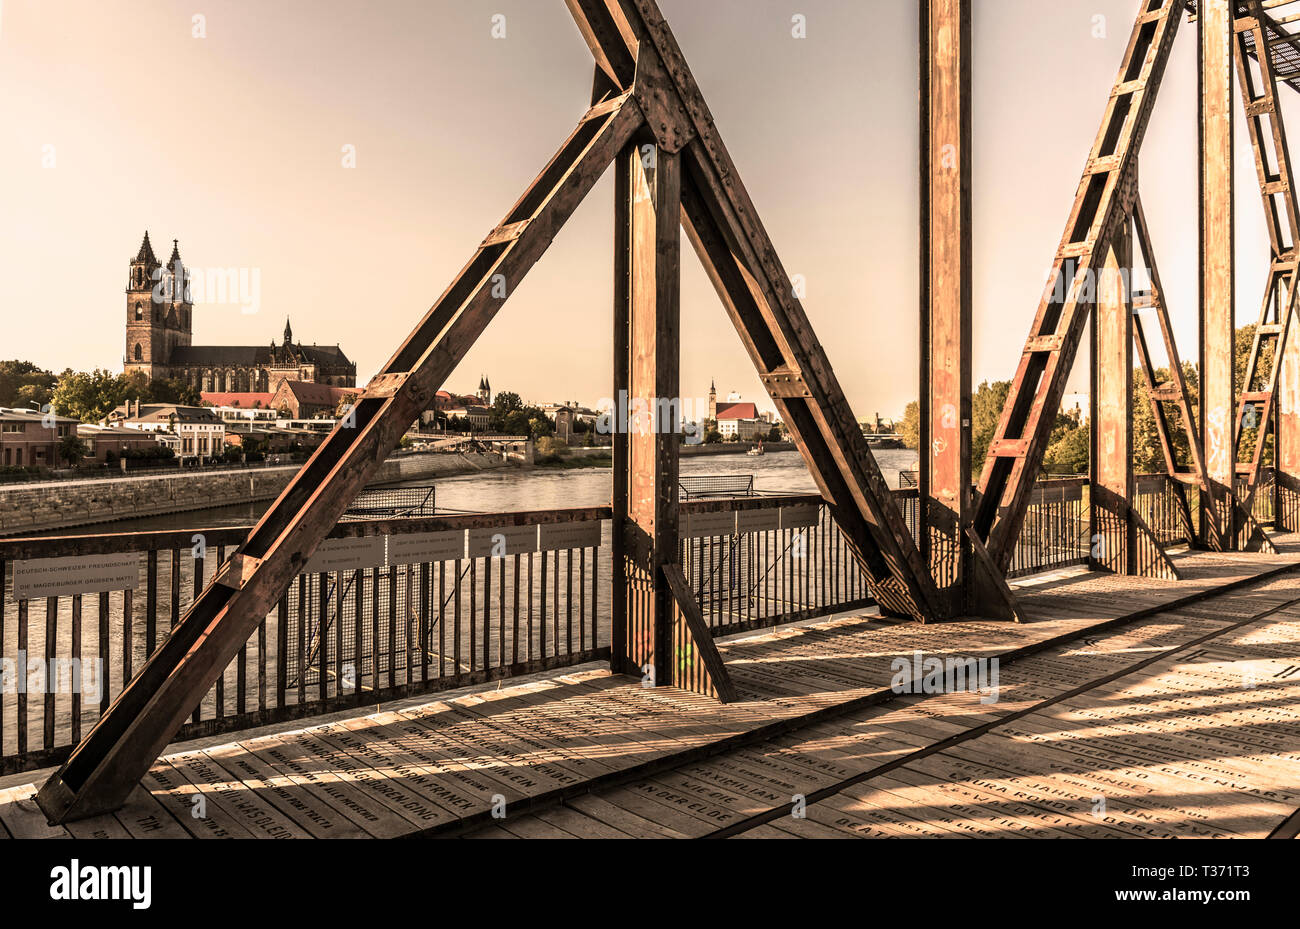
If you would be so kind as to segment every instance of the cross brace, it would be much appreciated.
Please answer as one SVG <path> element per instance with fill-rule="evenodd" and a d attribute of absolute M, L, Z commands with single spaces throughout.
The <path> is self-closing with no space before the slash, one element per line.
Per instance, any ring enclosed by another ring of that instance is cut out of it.
<path fill-rule="evenodd" d="M 1136 195 L 1136 160 L 1184 8 L 1184 0 L 1144 0 L 1135 23 L 1054 262 L 1053 268 L 1015 375 L 980 480 L 980 497 L 973 528 L 986 543 L 989 556 L 1000 571 L 1008 569 L 1073 362 L 1095 299 L 1096 287 L 1116 235 L 1130 214 Z"/>
<path fill-rule="evenodd" d="M 314 550 L 478 338 L 577 206 L 620 153 L 647 131 L 660 151 L 680 157 L 681 220 L 765 384 L 799 384 L 800 390 L 773 389 L 773 396 L 883 609 L 925 620 L 939 616 L 935 587 L 721 138 L 680 50 L 653 0 L 566 0 L 596 60 L 592 105 L 557 152 L 352 407 L 355 415 L 339 424 L 272 506 L 159 648 L 38 795 L 38 804 L 53 823 L 117 809 L 253 631 L 273 608 Z M 665 565 L 660 576 L 683 612 L 676 629 L 699 649 L 697 665 L 718 696 L 729 697 L 725 675 L 700 620 L 683 602 L 680 573 Z"/>

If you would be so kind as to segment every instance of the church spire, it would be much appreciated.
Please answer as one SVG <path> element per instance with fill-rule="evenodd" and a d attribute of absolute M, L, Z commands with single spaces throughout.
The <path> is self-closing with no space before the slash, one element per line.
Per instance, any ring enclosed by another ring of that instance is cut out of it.
<path fill-rule="evenodd" d="M 153 251 L 148 232 L 146 229 L 141 246 L 136 258 L 136 262 L 144 262 L 150 264 L 156 264 L 157 260 Z"/>
<path fill-rule="evenodd" d="M 178 239 L 173 239 L 173 250 L 168 263 L 170 267 L 174 267 L 175 263 L 181 260 L 180 258 L 178 246 Z"/>
<path fill-rule="evenodd" d="M 287 348 L 292 342 L 292 332 L 289 317 L 286 315 L 286 323 L 284 331 L 284 344 Z"/>

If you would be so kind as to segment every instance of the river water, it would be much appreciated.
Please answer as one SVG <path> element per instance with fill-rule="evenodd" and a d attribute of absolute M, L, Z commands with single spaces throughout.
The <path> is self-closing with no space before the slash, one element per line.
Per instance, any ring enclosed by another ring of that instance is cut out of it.
<path fill-rule="evenodd" d="M 500 512 L 608 505 L 610 498 L 611 472 L 607 466 L 571 469 L 530 469 L 504 468 L 435 479 L 438 512 Z M 740 454 L 693 456 L 681 458 L 682 475 L 753 475 L 755 489 L 760 492 L 815 493 L 817 488 L 798 451 L 770 452 L 758 458 Z M 122 521 L 85 528 L 85 532 L 139 531 L 252 525 L 269 503 L 258 502 Z M 916 468 L 917 452 L 904 449 L 878 449 L 873 453 L 890 486 L 898 486 L 898 471 Z M 412 483 L 427 487 L 428 479 Z"/>

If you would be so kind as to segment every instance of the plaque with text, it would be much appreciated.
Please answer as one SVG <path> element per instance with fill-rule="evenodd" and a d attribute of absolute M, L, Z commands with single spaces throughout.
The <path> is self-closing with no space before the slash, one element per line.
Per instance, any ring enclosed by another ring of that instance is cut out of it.
<path fill-rule="evenodd" d="M 502 526 L 468 530 L 469 557 L 504 556 L 537 551 L 538 531 L 537 524 L 524 526 Z"/>
<path fill-rule="evenodd" d="M 129 589 L 137 588 L 141 569 L 141 553 L 135 552 L 100 555 L 78 555 L 15 561 L 13 571 L 13 599 L 28 599 Z"/>
<path fill-rule="evenodd" d="M 413 563 L 438 562 L 460 559 L 465 557 L 465 530 L 460 530 L 436 532 L 401 534 L 394 534 L 388 537 L 388 561 L 389 565 Z"/>
<path fill-rule="evenodd" d="M 789 529 L 813 527 L 819 524 L 819 506 L 812 505 L 787 507 L 781 509 L 781 528 Z"/>
<path fill-rule="evenodd" d="M 385 562 L 385 539 L 382 535 L 354 538 L 328 539 L 321 543 L 309 560 L 304 570 L 307 573 L 356 570 L 383 566 Z"/>
<path fill-rule="evenodd" d="M 737 521 L 737 532 L 752 532 L 776 530 L 780 528 L 780 510 L 775 508 L 767 508 L 765 509 L 739 510 L 736 515 Z"/>
<path fill-rule="evenodd" d="M 598 547 L 601 542 L 601 523 L 597 520 L 575 522 L 541 524 L 539 548 L 543 551 Z"/>
<path fill-rule="evenodd" d="M 685 513 L 680 521 L 679 536 L 688 538 L 695 537 L 730 536 L 736 531 L 736 515 L 735 511 L 722 512 Z"/>

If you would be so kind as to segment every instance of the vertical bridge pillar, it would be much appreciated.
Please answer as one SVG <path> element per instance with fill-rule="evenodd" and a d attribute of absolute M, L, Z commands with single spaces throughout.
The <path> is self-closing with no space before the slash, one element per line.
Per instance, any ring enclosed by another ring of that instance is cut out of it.
<path fill-rule="evenodd" d="M 973 512 L 971 463 L 972 229 L 972 0 L 922 0 L 920 7 L 920 286 L 919 533 L 919 549 L 933 576 L 945 616 L 957 616 L 969 612 L 997 618 L 1014 618 L 1016 614 L 1011 592 L 971 531 Z"/>
<path fill-rule="evenodd" d="M 678 562 L 678 486 L 682 415 L 679 384 L 679 348 L 681 160 L 678 154 L 649 143 L 629 146 L 616 161 L 615 246 L 615 426 L 612 499 L 613 517 L 613 628 L 611 638 L 611 669 L 641 677 L 646 685 L 674 685 L 727 700 L 734 696 L 713 640 Z"/>
<path fill-rule="evenodd" d="M 1090 568 L 1118 573 L 1176 579 L 1178 575 L 1170 560 L 1134 507 L 1135 480 L 1132 456 L 1133 444 L 1134 323 L 1132 290 L 1133 242 L 1131 223 L 1126 218 L 1113 237 L 1096 282 L 1096 303 L 1091 317 L 1092 339 L 1090 443 Z"/>
<path fill-rule="evenodd" d="M 964 611 L 968 545 L 964 533 L 971 519 L 971 346 L 972 266 L 970 0 L 921 0 L 921 60 L 921 322 L 919 516 L 922 520 L 919 545 L 950 615 Z"/>
<path fill-rule="evenodd" d="M 1209 500 L 1203 492 L 1200 510 L 1201 543 L 1219 551 L 1237 548 L 1235 493 L 1235 443 L 1236 411 L 1234 377 L 1235 329 L 1233 157 L 1233 87 L 1232 14 L 1230 0 L 1201 0 L 1198 6 L 1199 139 L 1200 340 L 1200 423 Z"/>

